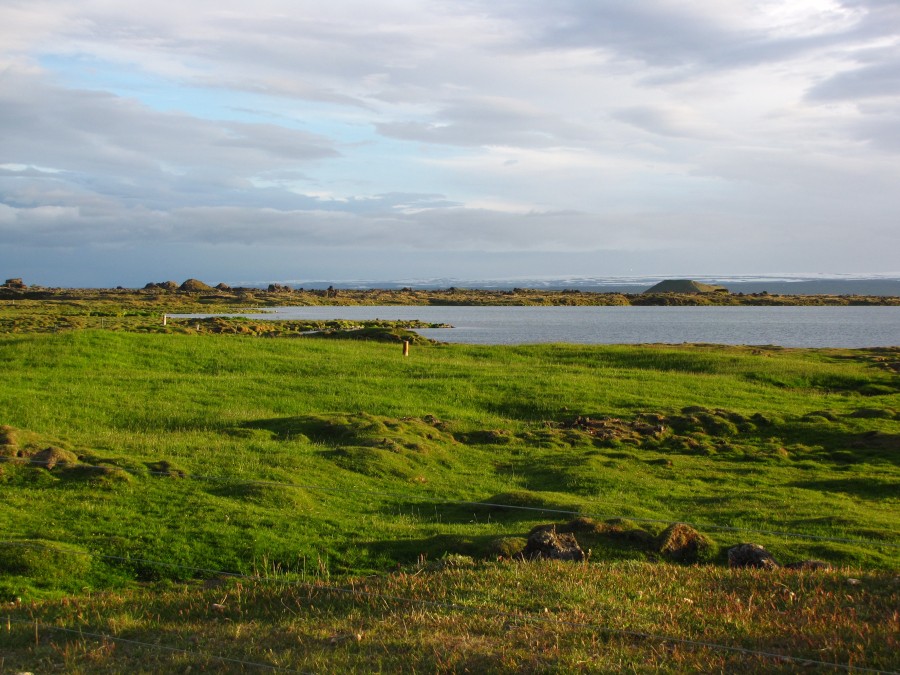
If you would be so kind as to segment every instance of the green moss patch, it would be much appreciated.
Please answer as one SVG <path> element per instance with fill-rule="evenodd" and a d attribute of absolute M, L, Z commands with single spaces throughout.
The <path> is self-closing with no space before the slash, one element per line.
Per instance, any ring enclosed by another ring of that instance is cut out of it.
<path fill-rule="evenodd" d="M 79 586 L 92 567 L 93 559 L 84 548 L 76 545 L 41 539 L 20 539 L 0 542 L 0 576 L 22 577 L 26 584 L 35 584 L 39 586 Z M 12 588 L 14 584 L 7 583 L 6 588 Z"/>

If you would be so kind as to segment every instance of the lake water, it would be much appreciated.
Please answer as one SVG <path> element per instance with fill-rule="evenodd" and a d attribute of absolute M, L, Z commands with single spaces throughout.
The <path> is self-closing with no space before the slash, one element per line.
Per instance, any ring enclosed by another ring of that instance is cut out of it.
<path fill-rule="evenodd" d="M 479 344 L 581 343 L 585 344 L 702 343 L 757 345 L 769 344 L 790 347 L 868 347 L 900 345 L 900 307 L 510 307 L 429 306 L 323 306 L 319 307 L 280 307 L 264 313 L 242 315 L 259 319 L 275 319 L 420 320 L 425 322 L 452 324 L 453 329 L 426 329 L 418 332 L 428 337 L 447 342 Z"/>

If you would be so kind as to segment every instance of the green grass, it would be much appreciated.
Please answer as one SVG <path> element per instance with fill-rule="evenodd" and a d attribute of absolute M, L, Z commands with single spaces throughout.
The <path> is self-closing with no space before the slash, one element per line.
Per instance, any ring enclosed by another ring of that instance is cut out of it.
<path fill-rule="evenodd" d="M 867 397 L 858 390 L 873 383 L 896 390 L 896 377 L 878 368 L 870 353 L 726 348 L 547 346 L 521 347 L 420 346 L 406 359 L 395 345 L 335 340 L 265 340 L 232 336 L 147 335 L 86 331 L 57 335 L 0 336 L 0 405 L 4 424 L 31 436 L 31 451 L 52 445 L 82 456 L 82 463 L 112 466 L 102 477 L 74 467 L 3 466 L 2 536 L 72 542 L 97 552 L 179 560 L 199 566 L 246 571 L 264 554 L 288 565 L 302 557 L 326 556 L 336 573 L 381 571 L 421 555 L 440 556 L 456 537 L 462 552 L 474 552 L 495 537 L 523 535 L 548 514 L 440 504 L 444 501 L 484 501 L 513 492 L 527 495 L 541 508 L 558 507 L 604 518 L 618 516 L 667 522 L 678 521 L 873 541 L 864 545 L 709 531 L 722 545 L 753 537 L 787 558 L 822 557 L 838 562 L 892 568 L 900 559 L 897 545 L 898 393 Z M 565 425 L 577 416 L 631 420 L 648 412 L 662 417 L 666 431 L 658 436 L 626 432 L 605 440 Z M 160 477 L 147 468 L 166 461 L 185 474 L 209 479 Z M 248 486 L 241 481 L 264 481 L 309 487 Z M 886 410 L 882 416 L 858 416 L 858 410 Z"/>
<path fill-rule="evenodd" d="M 898 667 L 897 587 L 890 575 L 841 571 L 806 574 L 640 563 L 614 563 L 602 566 L 555 562 L 466 564 L 449 560 L 439 572 L 421 569 L 358 581 L 335 592 L 312 571 L 298 581 L 269 572 L 258 579 L 218 579 L 186 586 L 146 588 L 18 607 L 14 618 L 0 626 L 4 673 L 24 670 L 80 673 L 238 672 L 256 671 L 255 663 L 296 672 L 701 672 L 794 673 L 811 664 L 772 655 L 889 671 Z M 812 672 L 833 672 L 820 664 Z"/>
<path fill-rule="evenodd" d="M 527 650 L 507 636 L 504 619 L 457 620 L 453 611 L 436 611 L 433 625 L 414 607 L 385 611 L 330 599 L 321 608 L 325 627 L 313 628 L 317 614 L 291 613 L 273 619 L 273 591 L 249 584 L 232 622 L 205 624 L 212 592 L 167 585 L 215 577 L 208 569 L 252 574 L 273 569 L 284 579 L 341 582 L 368 574 L 442 566 L 448 555 L 472 556 L 474 568 L 423 575 L 424 586 L 407 574 L 371 582 L 382 591 L 540 613 L 552 597 L 567 620 L 602 617 L 618 624 L 627 604 L 610 598 L 614 612 L 601 614 L 587 593 L 568 598 L 566 584 L 595 589 L 605 575 L 635 573 L 635 590 L 652 585 L 656 610 L 637 615 L 635 628 L 773 650 L 780 644 L 771 631 L 789 630 L 783 643 L 804 654 L 882 665 L 892 658 L 872 649 L 892 624 L 882 605 L 897 601 L 892 574 L 900 567 L 900 396 L 896 372 L 897 350 L 803 350 L 702 346 L 540 346 L 500 347 L 416 345 L 406 359 L 397 344 L 353 340 L 75 330 L 51 334 L 0 334 L 0 513 L 0 548 L 0 600 L 17 620 L 33 614 L 43 621 L 148 639 L 163 632 L 171 645 L 190 633 L 256 661 L 302 663 L 304 668 L 396 669 L 410 658 L 420 669 L 577 670 L 581 659 L 598 658 L 596 640 L 573 628 L 528 627 Z M 598 521 L 596 528 L 576 532 L 591 563 L 554 572 L 531 601 L 514 586 L 539 568 L 507 562 L 534 525 L 568 522 L 578 513 Z M 29 643 L 28 630 L 11 623 L 0 638 L 13 646 L 8 666 L 56 663 L 75 671 L 132 670 L 111 646 L 67 641 L 64 635 Z M 599 668 L 728 669 L 738 657 L 683 647 L 637 648 L 631 640 L 605 637 Z M 814 557 L 852 571 L 769 578 L 727 571 L 724 550 L 745 540 L 765 545 L 782 563 Z M 663 564 L 653 542 L 667 523 L 692 522 L 711 540 L 711 564 L 701 568 Z M 774 583 L 812 596 L 847 628 L 825 652 L 814 651 L 791 626 L 810 608 L 788 607 Z M 745 604 L 762 592 L 782 618 L 738 616 L 715 628 L 694 610 L 704 583 L 717 583 Z M 844 577 L 871 576 L 868 615 L 845 620 Z M 328 643 L 326 656 L 300 647 L 356 631 L 378 636 L 388 645 L 411 644 L 391 653 L 363 641 Z M 96 593 L 90 621 L 77 619 L 67 603 Z M 159 669 L 197 664 L 196 658 L 157 655 Z M 695 603 L 667 613 L 663 599 L 681 591 Z M 270 650 L 239 638 L 262 631 L 278 636 Z M 39 456 L 56 458 L 52 469 L 28 461 Z M 559 645 L 546 660 L 535 656 L 551 642 Z M 477 590 L 456 591 L 457 576 Z M 473 502 L 529 507 L 517 511 Z M 132 602 L 150 608 L 130 617 Z"/>

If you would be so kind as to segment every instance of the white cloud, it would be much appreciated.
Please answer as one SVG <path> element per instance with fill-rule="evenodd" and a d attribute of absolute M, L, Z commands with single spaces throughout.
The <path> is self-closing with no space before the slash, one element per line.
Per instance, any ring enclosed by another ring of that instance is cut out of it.
<path fill-rule="evenodd" d="M 763 251 L 768 237 L 784 249 L 824 233 L 835 256 L 869 237 L 880 250 L 892 243 L 889 225 L 900 213 L 895 161 L 899 146 L 900 5 L 876 0 L 727 0 L 635 0 L 625 3 L 586 3 L 579 0 L 467 0 L 451 3 L 411 0 L 313 2 L 204 0 L 137 5 L 119 0 L 34 0 L 0 4 L 0 238 L 9 251 L 20 245 L 144 245 L 147 241 L 234 245 L 478 251 L 689 248 L 719 260 L 715 237 L 733 237 L 733 265 L 741 265 L 741 248 Z"/>
<path fill-rule="evenodd" d="M 614 116 L 621 121 L 628 123 L 654 134 L 679 138 L 710 139 L 720 137 L 724 134 L 715 125 L 708 122 L 695 110 L 687 106 L 681 105 L 665 105 L 656 107 L 650 106 L 635 106 L 615 111 Z"/>

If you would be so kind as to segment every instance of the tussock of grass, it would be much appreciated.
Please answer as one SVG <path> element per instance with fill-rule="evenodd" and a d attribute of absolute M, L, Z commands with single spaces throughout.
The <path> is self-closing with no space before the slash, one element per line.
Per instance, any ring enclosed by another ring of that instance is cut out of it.
<path fill-rule="evenodd" d="M 16 598 L 45 595 L 58 595 L 64 592 L 78 592 L 87 579 L 93 581 L 92 570 L 94 561 L 83 547 L 37 537 L 13 539 L 0 543 L 0 602 L 17 602 Z"/>

